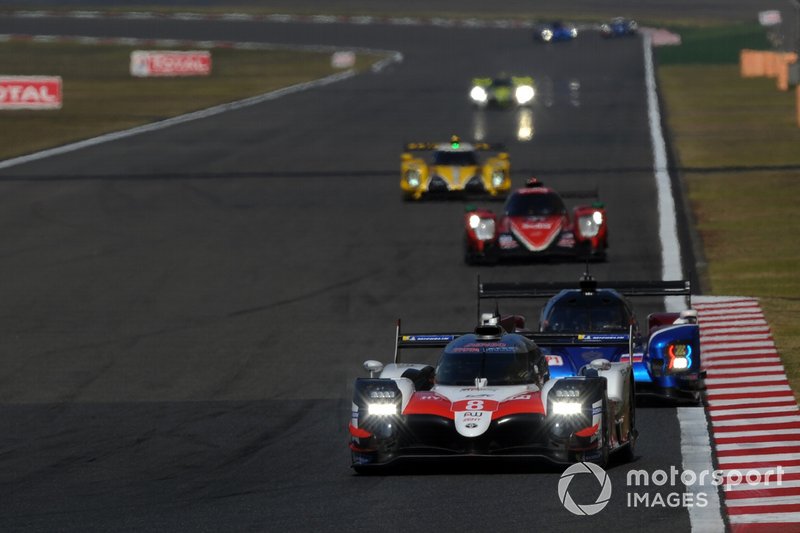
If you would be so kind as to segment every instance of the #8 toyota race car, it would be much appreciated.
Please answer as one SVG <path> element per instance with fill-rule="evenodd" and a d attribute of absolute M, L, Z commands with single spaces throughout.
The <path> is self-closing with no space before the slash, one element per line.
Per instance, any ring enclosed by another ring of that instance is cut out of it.
<path fill-rule="evenodd" d="M 543 458 L 559 464 L 589 460 L 605 466 L 611 453 L 619 451 L 625 461 L 633 458 L 636 437 L 632 371 L 630 364 L 614 363 L 600 359 L 589 363 L 573 376 L 552 378 L 541 349 L 534 341 L 536 334 L 507 333 L 498 323 L 496 316 L 488 316 L 473 334 L 401 334 L 398 321 L 395 361 L 386 365 L 370 359 L 363 364 L 370 378 L 356 378 L 349 431 L 351 438 L 352 466 L 359 472 L 386 465 L 402 458 L 483 457 Z M 401 363 L 398 359 L 399 349 L 411 347 L 444 348 L 435 367 L 425 364 Z"/>
<path fill-rule="evenodd" d="M 571 218 L 560 195 L 533 177 L 524 188 L 515 191 L 507 198 L 502 215 L 498 216 L 486 209 L 468 210 L 465 216 L 465 242 L 464 259 L 467 264 L 490 263 L 505 259 L 518 259 L 542 257 L 567 257 L 586 259 L 604 260 L 608 243 L 607 217 L 603 204 L 596 202 L 590 206 L 582 205 L 574 208 Z M 588 193 L 575 193 L 571 196 L 582 196 Z"/>
<path fill-rule="evenodd" d="M 448 143 L 407 143 L 401 158 L 401 189 L 404 200 L 417 200 L 429 197 L 443 197 L 470 194 L 502 198 L 507 194 L 511 186 L 509 157 L 502 145 L 483 143 L 464 143 L 456 135 Z M 413 156 L 411 152 L 433 152 L 432 162 L 428 163 L 425 159 Z M 497 153 L 481 162 L 477 154 L 483 150 Z"/>
<path fill-rule="evenodd" d="M 513 105 L 524 106 L 532 104 L 535 96 L 535 87 L 532 77 L 501 76 L 494 78 L 477 78 L 473 79 L 470 98 L 474 105 L 480 108 L 491 107 L 507 107 Z"/>
<path fill-rule="evenodd" d="M 631 363 L 631 353 L 637 396 L 651 396 L 680 401 L 698 402 L 704 386 L 705 371 L 701 371 L 701 355 L 697 314 L 690 306 L 680 313 L 653 313 L 648 316 L 647 331 L 641 329 L 627 297 L 680 296 L 690 299 L 690 281 L 617 281 L 600 284 L 586 273 L 580 282 L 502 283 L 478 283 L 478 309 L 482 299 L 527 298 L 548 298 L 539 318 L 540 345 L 545 346 L 551 375 L 557 377 L 576 375 L 586 363 L 600 357 L 615 362 Z M 524 330 L 524 318 L 516 315 L 513 319 L 516 328 Z"/>

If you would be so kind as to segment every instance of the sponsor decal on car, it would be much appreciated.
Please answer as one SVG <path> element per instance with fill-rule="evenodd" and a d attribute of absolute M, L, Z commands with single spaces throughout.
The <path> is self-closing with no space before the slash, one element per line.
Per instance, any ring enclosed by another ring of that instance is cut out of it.
<path fill-rule="evenodd" d="M 563 359 L 561 356 L 555 355 L 546 355 L 546 360 L 549 366 L 563 366 L 564 364 Z"/>
<path fill-rule="evenodd" d="M 409 336 L 403 336 L 402 339 L 404 341 L 408 341 L 412 342 L 416 341 L 421 342 L 427 342 L 431 341 L 433 342 L 450 341 L 455 339 L 457 337 L 454 335 L 411 335 Z"/>
<path fill-rule="evenodd" d="M 514 238 L 511 235 L 505 234 L 499 237 L 498 241 L 501 249 L 513 249 L 519 247 L 519 242 L 518 244 Z"/>
<path fill-rule="evenodd" d="M 629 337 L 625 334 L 618 335 L 612 334 L 579 334 L 577 337 L 579 341 L 628 341 Z"/>

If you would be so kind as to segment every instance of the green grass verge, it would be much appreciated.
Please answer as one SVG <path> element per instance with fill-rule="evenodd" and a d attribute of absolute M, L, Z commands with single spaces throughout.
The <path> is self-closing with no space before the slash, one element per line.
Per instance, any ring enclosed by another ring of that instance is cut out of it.
<path fill-rule="evenodd" d="M 677 26 L 670 29 L 681 35 L 683 45 L 662 47 L 658 51 L 658 60 L 660 65 L 687 64 L 736 64 L 739 60 L 739 49 L 771 49 L 766 30 L 760 25 L 754 24 L 743 24 L 699 27 L 695 25 L 689 27 Z"/>
<path fill-rule="evenodd" d="M 795 94 L 777 91 L 773 79 L 741 79 L 736 65 L 664 65 L 662 61 L 659 76 L 668 114 L 668 121 L 682 167 L 718 168 L 713 172 L 682 172 L 707 259 L 709 282 L 713 294 L 754 296 L 760 298 L 796 396 L 800 398 L 800 281 L 797 266 L 800 262 L 800 220 L 796 214 L 796 198 L 800 197 L 799 171 L 761 170 L 739 171 L 729 167 L 800 165 L 800 131 L 795 120 Z"/>
<path fill-rule="evenodd" d="M 338 72 L 330 64 L 330 54 L 300 51 L 268 51 L 221 49 L 212 50 L 212 75 L 208 77 L 135 79 L 129 75 L 130 52 L 135 48 L 123 46 L 12 42 L 0 44 L 0 72 L 6 75 L 60 75 L 63 79 L 64 104 L 61 110 L 41 111 L 17 110 L 0 111 L 3 126 L 0 130 L 0 159 L 7 158 L 151 122 L 224 103 L 234 101 L 309 80 L 320 78 Z M 356 70 L 366 69 L 377 60 L 376 56 L 357 57 Z"/>

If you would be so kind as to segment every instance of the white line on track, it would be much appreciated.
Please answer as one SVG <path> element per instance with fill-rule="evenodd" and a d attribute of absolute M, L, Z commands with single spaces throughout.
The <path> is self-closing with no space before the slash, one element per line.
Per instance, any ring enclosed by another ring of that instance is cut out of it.
<path fill-rule="evenodd" d="M 796 403 L 791 405 L 764 407 L 745 408 L 737 409 L 732 409 L 712 410 L 710 414 L 712 418 L 716 417 L 737 415 L 750 414 L 775 413 L 778 412 L 797 412 L 799 409 Z"/>
<path fill-rule="evenodd" d="M 760 418 L 756 421 L 751 419 L 733 420 L 727 420 L 715 422 L 714 427 L 715 431 L 721 428 L 728 427 L 752 427 L 757 424 L 761 425 L 766 424 L 800 422 L 800 416 L 791 414 L 787 414 L 784 416 L 773 416 Z"/>
<path fill-rule="evenodd" d="M 729 399 L 721 400 L 709 399 L 708 403 L 712 410 L 717 408 L 724 409 L 733 406 L 746 405 L 750 405 L 780 401 L 789 402 L 794 402 L 794 397 L 792 393 L 781 395 L 776 395 L 771 397 L 761 398 L 744 397 L 736 399 Z"/>
<path fill-rule="evenodd" d="M 772 505 L 791 505 L 800 504 L 800 496 L 770 496 L 765 498 L 745 498 L 727 499 L 726 502 L 729 508 L 730 507 L 759 506 L 767 504 Z"/>
<path fill-rule="evenodd" d="M 668 167 L 668 161 L 665 141 L 663 136 L 654 69 L 651 37 L 643 34 L 646 89 L 647 93 L 648 119 L 652 146 L 658 202 L 659 228 L 659 237 L 661 245 L 662 265 L 662 279 L 668 280 L 681 279 L 683 275 L 681 252 L 677 230 L 675 201 L 672 194 L 672 187 Z M 682 308 L 681 298 L 665 298 L 666 310 L 674 312 Z"/>
<path fill-rule="evenodd" d="M 750 383 L 765 382 L 780 381 L 785 379 L 784 372 L 778 375 L 772 374 L 756 376 L 737 377 L 713 378 L 706 378 L 706 385 L 732 384 L 737 383 Z"/>
<path fill-rule="evenodd" d="M 772 436 L 787 436 L 800 435 L 800 428 L 790 428 L 788 429 L 774 430 L 767 432 L 760 430 L 751 429 L 746 431 L 734 431 L 714 434 L 716 439 L 731 438 L 761 437 Z"/>
<path fill-rule="evenodd" d="M 763 524 L 772 523 L 791 523 L 800 522 L 800 512 L 791 512 L 789 513 L 774 513 L 730 515 L 729 519 L 732 524 L 749 523 Z M 786 531 L 787 533 L 792 530 L 782 528 L 778 531 Z"/>
<path fill-rule="evenodd" d="M 651 138 L 658 201 L 659 235 L 662 259 L 662 280 L 682 279 L 683 275 L 680 243 L 678 239 L 676 209 L 668 167 L 667 151 L 662 129 L 653 60 L 652 41 L 646 33 L 643 38 L 645 73 L 648 111 L 648 120 Z M 681 433 L 681 453 L 684 470 L 701 471 L 713 471 L 710 438 L 704 408 L 678 408 L 677 412 Z M 720 503 L 716 487 L 707 487 L 699 484 L 687 486 L 686 490 L 695 494 L 703 492 L 707 495 L 708 503 L 705 507 L 692 506 L 688 509 L 691 527 L 693 532 L 721 531 L 725 529 L 721 514 Z M 665 298 L 665 309 L 669 312 L 679 311 L 683 306 L 682 298 Z"/>
<path fill-rule="evenodd" d="M 719 358 L 714 361 L 705 361 L 702 363 L 705 368 L 716 368 L 725 367 L 725 372 L 728 372 L 732 368 L 741 368 L 742 365 L 746 365 L 749 368 L 753 368 L 753 365 L 760 364 L 780 364 L 782 359 L 776 354 L 761 354 L 765 357 L 743 357 L 743 360 Z"/>
<path fill-rule="evenodd" d="M 795 440 L 781 441 L 749 442 L 717 445 L 717 450 L 720 451 L 764 449 L 779 447 L 796 446 L 800 445 L 800 439 L 793 439 Z"/>
<path fill-rule="evenodd" d="M 252 97 L 220 105 L 132 128 L 102 135 L 88 139 L 5 160 L 0 162 L 0 169 L 3 169 L 60 155 L 145 133 L 156 131 L 180 124 L 207 118 L 224 113 L 256 105 L 295 93 L 332 84 L 356 76 L 356 71 L 348 70 L 318 79 L 293 85 Z M 314 51 L 327 51 L 343 49 L 342 47 L 314 46 L 299 46 L 277 45 L 265 43 L 235 43 L 243 47 L 254 46 L 265 49 L 298 49 Z M 402 53 L 394 51 L 347 48 L 356 51 L 371 53 L 390 54 L 386 58 L 375 63 L 372 68 L 372 72 L 379 72 L 389 64 L 395 62 L 402 62 L 403 58 Z M 44 35 L 33 36 L 33 40 L 60 40 L 59 36 Z M 125 42 L 126 38 L 113 39 L 121 43 Z M 86 37 L 69 37 L 77 41 Z"/>

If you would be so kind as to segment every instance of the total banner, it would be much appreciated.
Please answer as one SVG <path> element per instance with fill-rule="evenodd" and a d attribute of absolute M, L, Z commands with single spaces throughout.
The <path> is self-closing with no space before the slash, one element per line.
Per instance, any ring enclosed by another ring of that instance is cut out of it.
<path fill-rule="evenodd" d="M 130 66 L 130 74 L 135 77 L 162 77 L 185 76 L 210 76 L 212 66 L 211 53 L 207 51 L 150 51 L 136 50 L 131 53 Z"/>
<path fill-rule="evenodd" d="M 62 105 L 62 79 L 58 76 L 6 76 L 0 75 L 0 109 L 60 109 Z"/>

